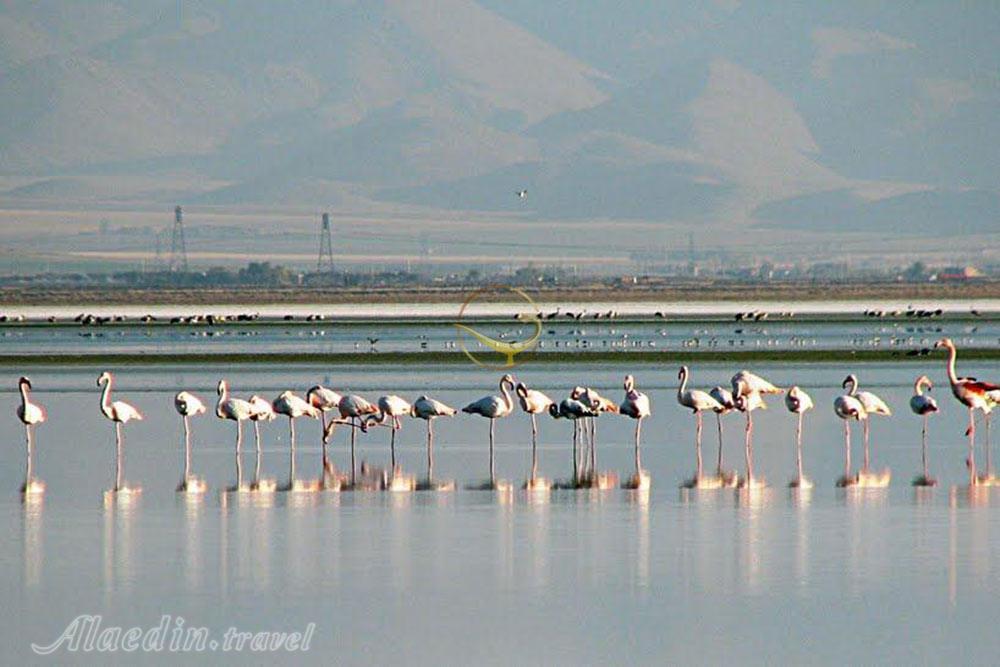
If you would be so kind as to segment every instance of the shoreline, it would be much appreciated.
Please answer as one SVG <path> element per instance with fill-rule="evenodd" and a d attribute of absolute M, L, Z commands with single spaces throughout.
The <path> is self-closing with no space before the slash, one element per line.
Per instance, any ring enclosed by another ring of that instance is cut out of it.
<path fill-rule="evenodd" d="M 120 366 L 168 366 L 197 364 L 244 365 L 263 366 L 283 364 L 336 366 L 445 364 L 450 365 L 474 365 L 463 352 L 307 353 L 259 353 L 221 352 L 176 354 L 166 353 L 112 353 L 0 354 L 0 367 L 29 366 L 78 366 L 113 364 Z M 523 359 L 515 367 L 524 365 L 579 364 L 602 364 L 620 361 L 643 364 L 693 362 L 714 363 L 769 362 L 841 362 L 849 360 L 867 362 L 919 362 L 933 359 L 934 355 L 909 355 L 899 350 L 843 350 L 680 351 L 596 352 L 561 351 L 537 353 Z M 961 351 L 964 360 L 1000 360 L 1000 348 L 968 348 Z M 500 366 L 484 368 L 503 370 Z"/>
<path fill-rule="evenodd" d="M 772 301 L 800 302 L 887 300 L 916 301 L 945 300 L 1000 299 L 1000 280 L 983 280 L 949 283 L 824 283 L 804 282 L 757 284 L 711 281 L 703 283 L 688 279 L 669 285 L 631 285 L 623 287 L 577 285 L 564 287 L 522 288 L 535 300 L 545 302 L 592 302 L 637 303 L 699 301 L 741 302 Z M 393 304 L 459 304 L 477 287 L 353 288 L 280 288 L 239 286 L 231 288 L 199 288 L 177 289 L 2 287 L 0 291 L 0 308 L 24 306 L 86 306 L 90 305 L 151 306 L 223 306 Z"/>

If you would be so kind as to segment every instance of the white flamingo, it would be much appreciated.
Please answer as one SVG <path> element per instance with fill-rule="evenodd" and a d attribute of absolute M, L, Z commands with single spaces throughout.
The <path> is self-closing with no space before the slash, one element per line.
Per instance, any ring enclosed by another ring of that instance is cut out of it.
<path fill-rule="evenodd" d="M 693 481 L 696 485 L 703 477 L 703 466 L 701 446 L 703 421 L 701 412 L 705 410 L 718 410 L 724 407 L 707 392 L 695 389 L 687 390 L 687 385 L 689 377 L 689 370 L 687 366 L 682 366 L 679 371 L 678 378 L 681 382 L 677 391 L 677 401 L 681 406 L 692 410 L 696 417 L 696 473 Z"/>
<path fill-rule="evenodd" d="M 231 490 L 243 490 L 242 451 L 242 422 L 250 418 L 254 410 L 248 401 L 230 396 L 228 382 L 223 379 L 218 382 L 217 391 L 219 397 L 216 406 L 216 416 L 221 419 L 230 420 L 236 422 L 236 466 L 237 478 L 236 485 Z"/>
<path fill-rule="evenodd" d="M 849 393 L 835 398 L 834 403 L 834 413 L 844 421 L 845 448 L 845 468 L 844 475 L 838 483 L 841 487 L 852 484 L 851 469 L 851 461 L 850 420 L 861 421 L 867 421 L 867 414 L 861 401 L 855 396 Z M 843 385 L 846 386 L 846 380 Z"/>
<path fill-rule="evenodd" d="M 615 402 L 602 396 L 592 388 L 580 386 L 575 386 L 569 397 L 580 401 L 589 406 L 595 411 L 594 415 L 586 418 L 583 424 L 589 426 L 590 470 L 590 476 L 598 482 L 597 471 L 596 419 L 602 413 L 617 413 L 619 408 Z"/>
<path fill-rule="evenodd" d="M 457 414 L 457 410 L 441 402 L 431 398 L 426 395 L 421 395 L 413 404 L 413 416 L 425 420 L 427 424 L 427 473 L 426 488 L 434 488 L 433 475 L 433 421 L 440 417 L 450 417 Z"/>
<path fill-rule="evenodd" d="M 379 423 L 385 425 L 387 420 L 391 420 L 391 436 L 390 440 L 391 460 L 391 468 L 395 473 L 396 469 L 395 441 L 396 432 L 402 428 L 401 416 L 413 416 L 413 406 L 404 399 L 396 395 L 382 395 L 377 402 Z"/>
<path fill-rule="evenodd" d="M 357 428 L 351 429 L 350 456 L 351 466 L 350 483 L 353 487 L 356 477 L 356 434 L 359 427 L 363 426 L 366 416 L 378 413 L 378 407 L 359 395 L 351 394 L 342 397 L 338 405 L 339 414 L 343 420 L 350 419 L 350 423 Z M 324 440 L 328 440 L 335 425 L 332 421 L 328 426 L 329 434 L 324 433 Z"/>
<path fill-rule="evenodd" d="M 891 416 L 891 410 L 881 398 L 871 392 L 863 391 L 857 391 L 858 381 L 854 374 L 850 374 L 844 381 L 843 385 L 845 389 L 850 384 L 849 394 L 861 402 L 868 417 L 863 421 L 864 443 L 864 458 L 862 472 L 869 471 L 870 457 L 869 435 L 870 431 L 870 416 L 874 414 L 885 416 Z"/>
<path fill-rule="evenodd" d="M 206 413 L 206 407 L 199 397 L 187 391 L 181 391 L 174 396 L 174 406 L 177 412 L 182 416 L 184 436 L 185 450 L 183 478 L 177 489 L 178 491 L 197 492 L 204 492 L 207 488 L 203 481 L 192 476 L 191 471 L 191 450 L 189 418 Z"/>
<path fill-rule="evenodd" d="M 914 480 L 914 486 L 935 486 L 937 481 L 930 477 L 927 452 L 927 440 L 928 420 L 930 415 L 940 410 L 934 398 L 923 393 L 923 387 L 926 386 L 928 390 L 932 389 L 933 385 L 930 379 L 925 375 L 921 375 L 914 383 L 914 394 L 910 399 L 909 404 L 912 412 L 922 417 L 922 457 L 923 475 Z"/>
<path fill-rule="evenodd" d="M 552 399 L 542 392 L 528 388 L 525 383 L 519 382 L 516 387 L 515 392 L 518 397 L 521 410 L 530 415 L 532 427 L 532 449 L 530 475 L 528 485 L 532 488 L 537 485 L 537 471 L 538 467 L 537 446 L 537 427 L 536 414 L 548 412 L 550 407 L 554 403 Z"/>
<path fill-rule="evenodd" d="M 974 378 L 968 377 L 958 377 L 955 369 L 957 354 L 957 350 L 950 338 L 943 338 L 935 343 L 935 348 L 943 347 L 949 351 L 949 358 L 947 364 L 947 372 L 953 395 L 961 403 L 968 408 L 969 416 L 969 424 L 966 433 L 969 438 L 969 452 L 967 463 L 970 473 L 970 486 L 978 483 L 975 461 L 975 427 L 974 410 L 982 410 L 987 426 L 987 452 L 989 452 L 989 415 L 992 410 L 1000 401 L 1000 385 L 978 381 Z M 987 476 L 991 473 L 988 465 Z"/>
<path fill-rule="evenodd" d="M 748 489 L 763 486 L 763 481 L 758 481 L 753 475 L 753 460 L 752 439 L 753 427 L 752 414 L 754 410 L 767 408 L 760 392 L 748 389 L 744 378 L 734 378 L 734 403 L 737 410 L 746 414 L 745 445 L 746 478 L 740 484 Z"/>
<path fill-rule="evenodd" d="M 316 419 L 320 418 L 321 410 L 313 406 L 290 390 L 285 390 L 272 403 L 273 411 L 288 418 L 289 426 L 290 448 L 289 479 L 287 487 L 290 490 L 294 488 L 296 480 L 295 471 L 295 450 L 296 446 L 295 433 L 295 420 L 301 417 L 307 417 Z"/>
<path fill-rule="evenodd" d="M 795 479 L 788 485 L 794 488 L 812 488 L 812 482 L 803 475 L 802 440 L 802 426 L 804 413 L 814 407 L 813 401 L 809 395 L 798 386 L 791 386 L 785 396 L 785 406 L 791 412 L 798 415 L 796 431 L 796 458 L 797 474 Z"/>
<path fill-rule="evenodd" d="M 32 388 L 31 380 L 26 377 L 20 377 L 18 383 L 21 402 L 16 410 L 17 418 L 25 425 L 26 447 L 26 468 L 25 481 L 21 491 L 25 493 L 39 493 L 44 491 L 44 482 L 34 479 L 33 467 L 34 431 L 35 427 L 46 420 L 47 416 L 46 410 L 41 405 L 31 401 L 29 393 Z"/>
<path fill-rule="evenodd" d="M 462 412 L 481 416 L 490 419 L 489 445 L 490 471 L 489 488 L 496 489 L 507 485 L 498 485 L 495 472 L 495 456 L 494 452 L 495 426 L 496 419 L 505 417 L 512 413 L 514 405 L 509 389 L 514 387 L 514 377 L 508 374 L 502 377 L 499 383 L 501 395 L 491 395 L 485 396 L 462 408 Z"/>
<path fill-rule="evenodd" d="M 640 440 L 642 421 L 651 415 L 651 407 L 649 397 L 635 388 L 635 381 L 633 376 L 630 374 L 625 377 L 623 385 L 625 396 L 619 407 L 619 413 L 635 420 L 636 424 L 634 439 L 634 454 L 635 472 L 629 486 L 635 488 L 644 488 L 648 486 L 648 475 L 643 470 L 641 465 Z"/>
<path fill-rule="evenodd" d="M 260 491 L 273 491 L 275 486 L 272 480 L 262 480 L 260 475 L 262 462 L 262 446 L 260 430 L 260 422 L 264 421 L 269 422 L 276 418 L 272 403 L 267 399 L 255 394 L 250 397 L 249 402 L 252 411 L 249 418 L 253 422 L 255 437 L 255 448 L 256 452 L 254 480 L 251 484 L 251 490 Z"/>
<path fill-rule="evenodd" d="M 734 398 L 740 393 L 737 389 L 738 384 L 742 383 L 744 393 L 773 394 L 779 394 L 784 392 L 784 389 L 776 386 L 760 376 L 746 370 L 741 370 L 731 378 L 731 384 L 733 388 Z"/>
<path fill-rule="evenodd" d="M 715 386 L 709 391 L 709 395 L 717 401 L 720 407 L 713 410 L 717 419 L 718 441 L 717 466 L 717 475 L 723 484 L 729 485 L 735 481 L 736 475 L 733 471 L 724 471 L 723 456 L 723 426 L 721 417 L 736 409 L 734 399 L 731 391 L 721 386 Z"/>
<path fill-rule="evenodd" d="M 561 401 L 557 406 L 554 402 L 549 408 L 550 415 L 555 419 L 564 418 L 574 422 L 573 445 L 573 465 L 574 475 L 572 483 L 574 487 L 578 486 L 583 473 L 579 454 L 580 450 L 579 439 L 586 429 L 582 427 L 586 419 L 597 416 L 597 410 L 579 400 L 570 397 Z"/>
<path fill-rule="evenodd" d="M 343 397 L 339 393 L 321 385 L 315 385 L 308 390 L 306 394 L 306 401 L 311 405 L 320 410 L 321 434 L 324 466 L 327 459 L 327 446 L 328 438 L 326 433 L 327 427 L 326 412 L 339 409 L 339 404 Z"/>
<path fill-rule="evenodd" d="M 97 378 L 97 386 L 103 386 L 100 407 L 101 413 L 115 424 L 116 440 L 116 468 L 114 492 L 137 492 L 141 489 L 126 487 L 123 482 L 123 442 L 122 425 L 134 420 L 141 421 L 144 417 L 135 407 L 125 401 L 111 401 L 111 395 L 114 378 L 110 372 L 105 371 Z"/>

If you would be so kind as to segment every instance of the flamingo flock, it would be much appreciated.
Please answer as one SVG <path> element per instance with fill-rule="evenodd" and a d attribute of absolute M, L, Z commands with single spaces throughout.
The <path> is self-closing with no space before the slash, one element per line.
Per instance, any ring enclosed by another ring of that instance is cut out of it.
<path fill-rule="evenodd" d="M 596 422 L 602 414 L 617 414 L 634 420 L 634 470 L 621 486 L 628 489 L 649 489 L 651 476 L 642 466 L 641 441 L 643 421 L 652 415 L 651 397 L 640 391 L 634 375 L 625 375 L 623 400 L 618 403 L 585 386 L 574 386 L 568 397 L 557 401 L 508 373 L 498 380 L 499 393 L 486 395 L 458 410 L 424 394 L 412 402 L 392 393 L 371 401 L 357 394 L 342 394 L 317 384 L 303 398 L 288 389 L 271 400 L 256 394 L 245 400 L 232 394 L 228 381 L 219 379 L 214 413 L 218 419 L 235 422 L 235 483 L 224 492 L 312 491 L 357 489 L 414 490 L 454 490 L 455 482 L 434 478 L 434 420 L 463 413 L 489 419 L 489 478 L 472 488 L 505 492 L 513 489 L 511 482 L 497 477 L 495 441 L 496 420 L 511 416 L 518 407 L 531 421 L 531 454 L 523 489 L 536 493 L 555 488 L 611 488 L 619 485 L 617 474 L 598 468 Z M 679 367 L 676 402 L 695 417 L 695 474 L 681 486 L 694 489 L 742 488 L 751 490 L 766 487 L 766 481 L 754 471 L 753 412 L 767 408 L 766 395 L 784 394 L 785 407 L 796 419 L 794 445 L 795 471 L 788 487 L 805 490 L 815 485 L 805 473 L 803 450 L 804 415 L 816 406 L 809 394 L 797 385 L 785 389 L 746 369 L 731 376 L 730 387 L 716 386 L 708 391 L 689 387 L 692 375 L 687 365 Z M 892 415 L 892 409 L 876 394 L 862 389 L 858 376 L 852 373 L 841 382 L 845 392 L 833 399 L 833 413 L 844 422 L 844 470 L 836 486 L 883 487 L 889 484 L 891 472 L 872 468 L 871 417 Z M 989 414 L 1000 402 L 1000 385 L 958 376 L 956 369 L 957 350 L 951 339 L 943 338 L 934 345 L 947 351 L 947 375 L 954 398 L 969 411 L 967 464 L 970 486 L 998 485 L 992 466 L 989 437 Z M 571 477 L 556 484 L 539 471 L 537 416 L 544 414 L 573 422 Z M 124 426 L 144 417 L 130 402 L 112 399 L 116 378 L 108 371 L 98 377 L 100 413 L 115 425 L 114 481 L 109 494 L 140 494 L 141 487 L 124 482 Z M 46 421 L 47 411 L 33 399 L 31 379 L 22 376 L 18 381 L 20 400 L 15 412 L 25 428 L 26 452 L 25 480 L 21 490 L 24 495 L 44 494 L 45 484 L 34 475 L 35 428 Z M 279 487 L 275 480 L 261 478 L 262 443 L 260 423 L 272 421 L 279 415 L 289 419 L 289 470 L 287 483 Z M 206 493 L 208 484 L 193 472 L 191 419 L 208 413 L 206 403 L 188 390 L 175 394 L 173 404 L 183 423 L 183 474 L 177 492 L 196 495 Z M 322 477 L 318 480 L 299 480 L 296 471 L 296 419 L 319 419 L 322 433 Z M 396 440 L 407 417 L 426 421 L 426 475 L 419 481 L 404 472 L 396 457 Z M 931 379 L 923 374 L 915 380 L 909 407 L 921 420 L 921 473 L 913 479 L 914 486 L 934 486 L 927 455 L 929 417 L 941 409 L 926 391 L 933 388 Z M 359 476 L 356 458 L 357 435 L 378 427 L 389 428 L 389 467 L 386 471 L 362 463 Z M 745 415 L 743 472 L 725 470 L 723 458 L 723 416 L 735 410 Z M 703 413 L 711 410 L 717 417 L 718 449 L 714 471 L 706 472 L 702 454 Z M 349 428 L 349 470 L 340 473 L 328 458 L 327 445 L 339 424 Z M 245 481 L 243 471 L 243 424 L 248 420 L 254 424 L 256 463 L 252 482 Z M 986 427 L 985 470 L 978 470 L 975 454 L 976 412 L 981 412 Z M 851 422 L 860 422 L 863 430 L 863 460 L 859 470 L 851 467 Z M 329 418 L 326 413 L 335 411 L 339 418 Z"/>

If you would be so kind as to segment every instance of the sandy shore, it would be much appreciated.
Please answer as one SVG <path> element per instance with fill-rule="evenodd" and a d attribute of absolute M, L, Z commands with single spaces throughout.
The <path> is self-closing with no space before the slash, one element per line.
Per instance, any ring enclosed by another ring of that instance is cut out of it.
<path fill-rule="evenodd" d="M 1000 280 L 962 283 L 889 283 L 866 284 L 812 283 L 737 284 L 718 281 L 707 284 L 677 282 L 667 286 L 633 286 L 614 288 L 599 286 L 550 287 L 526 290 L 535 301 L 548 303 L 587 302 L 614 303 L 707 301 L 763 302 L 800 301 L 866 301 L 871 300 L 929 302 L 941 300 L 967 300 L 1000 299 Z M 65 306 L 110 305 L 223 305 L 401 303 L 426 304 L 460 304 L 474 288 L 468 287 L 372 288 L 335 289 L 329 288 L 257 288 L 251 287 L 170 289 L 60 288 L 9 288 L 0 288 L 0 307 L 38 305 Z"/>

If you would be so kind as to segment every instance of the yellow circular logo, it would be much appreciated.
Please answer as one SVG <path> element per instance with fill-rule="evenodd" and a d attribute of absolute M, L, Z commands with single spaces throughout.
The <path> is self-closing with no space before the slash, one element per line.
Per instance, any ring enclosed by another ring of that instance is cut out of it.
<path fill-rule="evenodd" d="M 458 332 L 458 344 L 467 357 L 474 363 L 485 368 L 498 369 L 510 368 L 517 365 L 516 356 L 537 348 L 542 329 L 539 309 L 533 300 L 520 288 L 502 285 L 490 285 L 473 292 L 465 299 L 458 313 L 458 322 L 453 323 Z M 512 294 L 532 308 L 529 312 L 519 312 L 514 315 L 521 321 L 526 322 L 534 327 L 534 334 L 525 340 L 517 341 L 499 340 L 483 333 L 461 322 L 469 306 L 486 295 L 499 293 Z M 500 363 L 491 363 L 476 356 L 466 344 L 466 333 L 482 345 L 496 353 L 503 355 L 504 361 Z"/>

